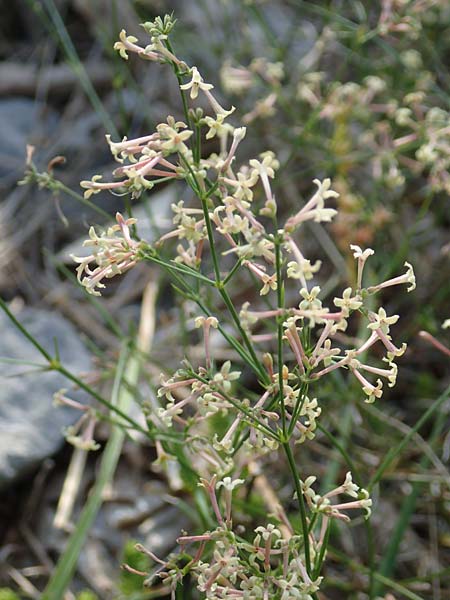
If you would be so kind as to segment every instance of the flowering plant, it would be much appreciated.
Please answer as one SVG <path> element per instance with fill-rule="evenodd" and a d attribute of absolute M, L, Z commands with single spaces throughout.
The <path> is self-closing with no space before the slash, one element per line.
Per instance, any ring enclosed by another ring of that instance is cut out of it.
<path fill-rule="evenodd" d="M 188 471 L 209 498 L 208 528 L 197 535 L 182 535 L 178 540 L 180 552 L 162 560 L 149 549 L 140 548 L 157 563 L 156 571 L 145 575 L 146 586 L 160 579 L 175 597 L 177 586 L 189 572 L 194 578 L 198 589 L 205 598 L 317 598 L 332 520 L 349 521 L 353 510 L 361 510 L 367 519 L 373 506 L 367 490 L 347 472 L 343 484 L 320 494 L 314 488 L 317 478 L 295 454 L 295 447 L 315 439 L 323 407 L 316 396 L 318 382 L 339 371 L 348 371 L 361 388 L 361 397 L 369 404 L 382 397 L 384 381 L 393 387 L 397 374 L 397 361 L 407 346 L 393 342 L 390 329 L 400 319 L 376 304 L 377 293 L 389 286 L 407 285 L 410 292 L 416 287 L 412 265 L 405 263 L 406 273 L 373 285 L 365 285 L 365 266 L 374 250 L 352 245 L 355 267 L 355 281 L 333 300 L 333 306 L 324 306 L 317 278 L 322 262 L 304 256 L 299 239 L 307 222 L 328 223 L 338 214 L 333 202 L 339 195 L 328 178 L 313 180 L 316 189 L 309 200 L 287 219 L 278 204 L 272 187 L 280 161 L 269 149 L 245 163 L 238 161 L 238 150 L 246 135 L 246 127 L 231 124 L 236 108 L 224 109 L 197 68 L 189 66 L 177 56 L 169 39 L 175 20 L 169 16 L 142 24 L 151 42 L 144 46 L 123 30 L 115 48 L 125 60 L 133 53 L 144 60 L 170 64 L 176 76 L 184 111 L 184 122 L 170 116 L 149 135 L 115 142 L 106 136 L 113 156 L 120 165 L 112 174 L 116 179 L 105 183 L 98 174 L 81 184 L 86 198 L 107 190 L 136 198 L 159 183 L 181 179 L 190 191 L 186 199 L 172 205 L 173 228 L 152 245 L 134 235 L 136 220 L 116 213 L 117 224 L 99 234 L 91 227 L 87 244 L 93 252 L 83 259 L 76 256 L 78 279 L 90 294 L 100 295 L 106 280 L 124 272 L 140 262 L 155 263 L 171 276 L 180 294 L 191 303 L 193 324 L 203 333 L 204 360 L 196 363 L 186 358 L 176 373 L 161 376 L 157 407 L 150 403 L 146 411 L 148 431 L 155 434 L 158 467 L 163 468 L 179 457 L 171 440 L 183 440 L 181 475 Z M 283 454 L 289 469 L 299 519 L 290 517 L 279 500 L 267 500 L 271 519 L 248 533 L 232 522 L 232 503 L 245 487 L 252 473 L 259 472 L 268 455 Z M 233 284 L 247 280 L 256 284 L 260 297 L 237 305 L 232 296 Z M 231 353 L 230 360 L 217 360 L 213 351 L 221 336 Z M 218 151 L 205 156 L 205 141 L 217 139 Z M 345 333 L 356 322 L 363 334 L 354 339 Z M 176 256 L 171 258 L 170 253 L 171 241 L 176 240 Z M 365 357 L 376 346 L 379 359 Z"/>

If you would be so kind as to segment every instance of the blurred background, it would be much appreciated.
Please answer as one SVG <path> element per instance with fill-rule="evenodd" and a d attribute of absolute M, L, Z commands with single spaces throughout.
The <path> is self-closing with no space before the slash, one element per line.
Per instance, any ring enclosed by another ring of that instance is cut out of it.
<path fill-rule="evenodd" d="M 324 1 L 95 0 L 19 0 L 0 3 L 0 293 L 17 317 L 51 351 L 56 336 L 62 358 L 78 373 L 88 373 L 92 383 L 109 388 L 122 337 L 136 330 L 143 290 L 155 273 L 143 264 L 112 285 L 100 303 L 90 300 L 76 284 L 69 254 L 78 250 L 90 224 L 107 224 L 117 210 L 124 211 L 124 199 L 103 193 L 94 197 L 96 209 L 84 203 L 78 181 L 111 172 L 115 165 L 104 137 L 107 132 L 115 140 L 149 133 L 170 114 L 182 117 L 178 88 L 169 68 L 130 57 L 127 63 L 112 49 L 121 29 L 144 40 L 140 23 L 172 11 L 178 21 L 173 37 L 177 55 L 199 68 L 205 80 L 214 84 L 220 103 L 237 107 L 232 119 L 247 126 L 247 137 L 239 149 L 242 161 L 270 148 L 282 163 L 273 187 L 282 213 L 288 215 L 312 193 L 312 179 L 330 177 L 339 194 L 339 215 L 330 227 L 309 227 L 302 243 L 308 253 L 326 260 L 324 293 L 331 296 L 354 281 L 354 261 L 348 249 L 351 243 L 376 249 L 369 268 L 375 283 L 403 272 L 405 259 L 414 265 L 418 288 L 409 295 L 390 287 L 382 297 L 388 314 L 401 314 L 394 339 L 408 342 L 408 350 L 399 362 L 398 384 L 374 407 L 362 406 L 357 389 L 342 381 L 321 392 L 328 407 L 323 422 L 353 453 L 352 458 L 373 473 L 388 448 L 407 435 L 448 386 L 450 332 L 441 326 L 450 316 L 449 224 L 450 162 L 450 7 L 446 0 Z M 60 429 L 74 422 L 73 411 L 53 408 L 52 395 L 65 381 L 10 360 L 1 362 L 0 415 L 0 586 L 13 589 L 21 597 L 39 597 L 92 486 L 98 467 L 98 456 L 88 456 L 69 517 L 55 528 L 55 514 L 69 465 L 73 465 L 72 447 L 65 445 Z M 383 479 L 374 513 L 374 549 L 381 574 L 407 583 L 418 597 L 442 600 L 450 594 L 449 400 L 445 400 L 424 424 Z M 141 591 L 142 578 L 118 572 L 121 560 L 140 568 L 133 540 L 147 542 L 158 555 L 170 552 L 181 529 L 192 527 L 187 498 L 173 474 L 155 472 L 153 448 L 126 440 L 115 478 L 79 560 L 69 599 L 87 588 L 99 598 L 153 598 Z M 339 534 L 328 570 L 329 586 L 323 598 L 364 598 L 366 550 L 358 530 Z M 176 368 L 176 322 L 181 311 L 167 281 L 160 279 L 154 348 L 142 394 L 152 393 L 150 381 L 161 365 Z M 149 240 L 168 224 L 170 202 L 180 197 L 184 190 L 168 185 L 148 192 L 132 209 L 148 222 L 141 234 Z M 1 315 L 0 357 L 34 362 L 36 355 L 5 315 Z M 331 479 L 325 465 L 332 462 L 339 471 L 338 459 L 320 438 L 309 459 Z M 33 145 L 35 170 L 26 174 L 26 145 Z M 252 289 L 243 289 L 235 298 L 238 303 L 251 299 Z M 103 445 L 109 432 L 103 423 L 97 436 Z M 204 154 L 218 150 L 213 139 Z"/>

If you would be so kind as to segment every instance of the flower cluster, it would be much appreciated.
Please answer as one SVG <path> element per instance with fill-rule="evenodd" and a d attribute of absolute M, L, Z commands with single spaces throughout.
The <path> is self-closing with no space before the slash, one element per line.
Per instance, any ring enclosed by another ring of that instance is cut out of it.
<path fill-rule="evenodd" d="M 144 245 L 131 238 L 130 227 L 136 223 L 136 219 L 126 219 L 118 212 L 116 218 L 117 223 L 98 235 L 92 226 L 89 231 L 89 239 L 84 242 L 83 246 L 92 247 L 92 253 L 84 257 L 71 256 L 78 263 L 77 272 L 78 281 L 84 286 L 87 292 L 93 295 L 100 296 L 100 290 L 106 286 L 101 280 L 110 278 L 123 273 L 135 265 L 140 259 L 139 251 Z M 96 265 L 95 269 L 90 268 L 92 263 Z"/>
<path fill-rule="evenodd" d="M 159 566 L 151 573 L 147 575 L 145 585 L 151 586 L 155 580 L 160 579 L 174 595 L 178 583 L 188 571 L 196 577 L 198 590 L 209 600 L 217 600 L 234 597 L 249 600 L 272 597 L 287 600 L 291 598 L 299 598 L 303 600 L 312 600 L 312 595 L 318 590 L 323 577 L 312 578 L 307 571 L 303 554 L 299 547 L 299 539 L 288 530 L 284 538 L 281 529 L 272 523 L 255 527 L 251 541 L 245 541 L 233 531 L 231 516 L 231 500 L 235 489 L 245 482 L 225 477 L 219 482 L 215 476 L 210 480 L 202 480 L 200 485 L 204 488 L 212 506 L 218 524 L 216 528 L 199 535 L 181 536 L 177 541 L 181 550 L 184 563 L 192 545 L 197 549 L 185 567 L 181 566 L 180 555 L 174 554 L 165 561 L 159 559 L 148 550 L 139 545 L 138 549 L 152 558 Z M 319 551 L 324 539 L 317 541 L 313 555 L 319 565 L 324 555 Z M 205 559 L 206 546 L 213 544 L 211 558 Z M 221 503 L 225 506 L 225 514 L 222 514 Z M 221 500 L 217 495 L 219 491 L 223 492 Z M 334 491 L 334 496 L 342 491 Z"/>
<path fill-rule="evenodd" d="M 130 227 L 136 221 L 117 215 L 117 224 L 99 236 L 92 227 L 87 245 L 94 247 L 92 255 L 79 259 L 78 278 L 90 293 L 99 295 L 103 280 L 125 271 L 141 260 L 155 261 L 173 275 L 188 299 L 197 305 L 190 334 L 201 339 L 201 360 L 185 360 L 182 368 L 170 376 L 162 375 L 156 399 L 145 407 L 148 425 L 163 436 L 156 444 L 158 470 L 174 465 L 176 452 L 167 441 L 180 436 L 185 464 L 192 465 L 208 496 L 217 527 L 198 536 L 181 536 L 178 541 L 185 559 L 186 547 L 198 546 L 187 566 L 176 555 L 162 561 L 149 582 L 159 577 L 173 592 L 186 572 L 194 574 L 198 588 L 207 599 L 232 598 L 312 598 L 318 588 L 330 519 L 348 520 L 347 510 L 363 509 L 369 517 L 372 503 L 366 490 L 356 485 L 348 472 L 343 484 L 321 496 L 313 490 L 315 475 L 301 481 L 298 473 L 293 471 L 302 517 L 302 532 L 294 531 L 284 512 L 276 516 L 283 524 L 257 527 L 250 541 L 235 534 L 232 521 L 232 498 L 234 489 L 242 485 L 257 459 L 283 449 L 293 465 L 292 447 L 315 438 L 322 409 L 312 391 L 317 382 L 340 368 L 349 372 L 369 404 L 382 396 L 384 380 L 393 387 L 398 372 L 395 360 L 405 352 L 407 345 L 394 343 L 390 330 L 400 318 L 375 302 L 384 289 L 405 284 L 409 292 L 415 288 L 414 269 L 406 262 L 406 273 L 376 283 L 364 268 L 375 251 L 352 244 L 355 276 L 327 307 L 317 280 L 322 261 L 304 255 L 299 242 L 305 223 L 330 223 L 337 214 L 339 195 L 328 178 L 314 180 L 315 191 L 288 219 L 280 214 L 272 183 L 281 164 L 273 152 L 265 151 L 244 163 L 238 162 L 239 146 L 246 136 L 246 128 L 233 126 L 229 119 L 235 109 L 225 110 L 213 94 L 213 84 L 206 82 L 196 66 L 190 67 L 176 57 L 167 40 L 173 21 L 161 20 L 143 26 L 152 37 L 149 47 L 137 46 L 137 40 L 123 32 L 116 47 L 124 58 L 132 51 L 141 58 L 171 63 L 185 104 L 205 100 L 212 114 L 206 114 L 204 106 L 185 111 L 185 123 L 170 117 L 152 133 L 132 140 L 108 141 L 113 156 L 122 165 L 112 173 L 120 180 L 105 184 L 96 176 L 89 182 L 82 182 L 87 197 L 105 190 L 130 193 L 134 199 L 158 182 L 181 178 L 194 193 L 195 199 L 183 199 L 172 205 L 172 225 L 152 248 L 131 236 Z M 361 102 L 371 102 L 382 86 L 372 78 L 362 90 L 333 90 L 322 117 L 337 113 L 357 91 Z M 259 293 L 253 303 L 245 302 L 239 315 L 227 288 L 239 271 L 256 282 Z M 232 358 L 216 360 L 212 340 L 221 335 L 231 347 Z M 321 87 L 316 79 L 298 91 L 302 99 L 311 103 Z M 204 158 L 200 136 L 217 140 L 217 151 Z M 230 315 L 228 322 L 209 293 L 199 293 L 200 283 L 216 294 Z M 351 320 L 357 321 L 363 334 L 357 339 L 344 336 Z M 385 353 L 380 364 L 365 356 L 375 344 Z M 256 375 L 257 383 L 247 390 L 243 375 L 244 368 Z M 168 261 L 162 252 L 176 240 L 176 259 Z M 227 73 L 247 86 L 244 69 Z M 335 501 L 344 494 L 353 498 L 348 502 Z M 283 75 L 273 69 L 273 84 Z M 196 280 L 194 285 L 185 284 L 184 277 Z"/>

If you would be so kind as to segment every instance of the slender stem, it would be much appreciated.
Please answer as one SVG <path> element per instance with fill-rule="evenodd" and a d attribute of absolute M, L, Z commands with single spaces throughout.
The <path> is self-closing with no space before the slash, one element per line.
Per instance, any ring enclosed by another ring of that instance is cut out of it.
<path fill-rule="evenodd" d="M 240 318 L 233 304 L 227 291 L 223 289 L 223 283 L 219 289 L 220 293 L 242 338 L 247 349 L 250 354 L 256 370 L 264 383 L 270 385 L 270 381 L 268 375 L 256 354 L 251 341 L 248 337 L 247 332 L 243 329 Z"/>
<path fill-rule="evenodd" d="M 224 286 L 230 281 L 241 265 L 241 259 L 239 259 L 234 265 L 225 278 L 224 277 L 223 284 Z"/>
<path fill-rule="evenodd" d="M 194 269 L 189 268 L 174 262 L 168 263 L 158 256 L 154 254 L 147 252 L 144 249 L 142 255 L 145 259 L 155 263 L 165 268 L 182 273 L 184 275 L 191 276 L 201 281 L 201 282 L 215 287 L 215 282 Z"/>
<path fill-rule="evenodd" d="M 189 115 L 189 110 L 187 101 L 186 96 L 184 92 L 180 87 L 183 83 L 182 77 L 178 66 L 175 62 L 171 62 L 176 77 L 178 81 L 181 98 L 182 100 L 184 115 L 189 129 L 192 129 L 191 122 Z M 167 38 L 165 42 L 167 49 L 173 54 L 175 54 L 173 50 L 172 46 L 168 38 Z"/>
<path fill-rule="evenodd" d="M 61 365 L 55 365 L 52 369 L 60 373 L 65 377 L 77 385 L 77 386 L 85 391 L 101 404 L 129 423 L 136 430 L 148 436 L 149 432 L 145 429 L 136 421 L 125 413 L 119 408 L 104 398 L 93 389 L 76 376 Z"/>
<path fill-rule="evenodd" d="M 267 378 L 267 374 L 262 372 L 262 368 L 258 363 L 257 359 L 253 360 L 252 356 L 247 351 L 238 341 L 238 340 L 229 334 L 219 323 L 218 328 L 219 331 L 224 338 L 236 351 L 241 357 L 243 361 L 247 364 L 261 377 L 265 376 L 264 382 Z M 175 269 L 172 268 L 172 264 L 161 262 L 161 266 L 164 267 L 180 286 L 188 291 L 185 292 L 179 289 L 179 293 L 188 298 L 194 301 L 206 316 L 212 316 L 211 312 L 205 305 L 198 294 L 191 289 L 185 280 L 180 277 Z"/>
<path fill-rule="evenodd" d="M 89 200 L 85 199 L 83 195 L 79 194 L 67 186 L 57 179 L 53 179 L 54 191 L 59 190 L 78 201 L 80 203 L 91 209 L 107 219 L 111 221 L 111 215 L 100 207 L 95 204 Z"/>
<path fill-rule="evenodd" d="M 300 480 L 292 451 L 289 442 L 283 442 L 283 448 L 288 460 L 290 470 L 294 481 L 301 520 L 301 525 L 303 537 L 306 570 L 310 576 L 311 574 L 311 559 L 309 543 L 309 535 L 308 524 L 306 514 L 306 510 L 303 493 Z"/>
<path fill-rule="evenodd" d="M 277 316 L 277 330 L 278 352 L 278 373 L 279 395 L 279 402 L 281 411 L 282 429 L 284 438 L 286 441 L 286 410 L 284 400 L 284 394 L 283 367 L 284 363 L 283 352 L 283 316 Z M 282 275 L 282 262 L 280 240 L 278 236 L 276 236 L 275 241 L 276 277 L 277 275 L 277 303 L 278 309 L 284 310 L 284 299 Z"/>
<path fill-rule="evenodd" d="M 26 329 L 16 318 L 9 308 L 6 302 L 0 297 L 0 306 L 14 324 L 28 340 L 29 340 L 48 362 L 51 369 L 53 364 L 53 358 L 43 347 Z"/>
<path fill-rule="evenodd" d="M 248 337 L 247 332 L 243 329 L 240 318 L 227 291 L 224 287 L 221 277 L 218 257 L 213 235 L 213 230 L 205 195 L 200 197 L 202 205 L 210 248 L 216 282 L 216 286 L 220 294 L 228 309 L 236 327 L 239 332 L 257 370 L 263 381 L 269 383 L 267 374 L 257 356 L 254 349 L 253 345 Z"/>
<path fill-rule="evenodd" d="M 308 392 L 308 383 L 302 383 L 298 399 L 295 405 L 292 414 L 292 418 L 288 430 L 288 438 L 290 438 L 294 430 Z"/>
<path fill-rule="evenodd" d="M 196 134 L 194 153 L 194 157 L 196 165 L 199 165 L 201 157 L 201 127 L 197 122 L 195 125 L 195 136 Z"/>
<path fill-rule="evenodd" d="M 330 534 L 331 530 L 331 519 L 328 523 L 326 532 L 323 541 L 322 545 L 319 552 L 319 555 L 316 562 L 316 566 L 313 573 L 313 580 L 317 579 L 320 574 L 322 566 L 324 561 L 327 548 Z"/>
<path fill-rule="evenodd" d="M 218 258 L 213 235 L 213 231 L 211 221 L 207 204 L 207 200 L 202 195 L 200 198 L 204 215 L 207 232 L 213 264 L 216 282 L 218 289 L 221 284 L 221 280 L 219 264 Z"/>
<path fill-rule="evenodd" d="M 0 306 L 4 311 L 13 323 L 21 332 L 42 355 L 47 360 L 49 364 L 47 369 L 51 371 L 55 371 L 60 373 L 69 380 L 85 391 L 100 403 L 132 425 L 135 429 L 148 436 L 148 431 L 144 429 L 140 424 L 100 395 L 96 391 L 67 369 L 56 359 L 52 357 L 38 341 L 35 337 L 30 334 L 22 324 L 18 321 L 9 308 L 4 300 L 0 297 Z"/>

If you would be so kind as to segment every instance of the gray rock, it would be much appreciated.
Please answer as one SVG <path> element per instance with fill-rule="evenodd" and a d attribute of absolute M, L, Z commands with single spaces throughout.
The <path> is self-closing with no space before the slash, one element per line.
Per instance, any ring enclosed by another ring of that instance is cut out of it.
<path fill-rule="evenodd" d="M 54 408 L 52 395 L 62 387 L 71 388 L 70 383 L 60 373 L 39 371 L 33 366 L 0 361 L 0 487 L 24 474 L 38 464 L 41 460 L 57 451 L 63 442 L 62 429 L 72 423 L 80 416 L 78 411 L 64 407 Z M 32 309 L 24 309 L 17 315 L 18 319 L 49 353 L 54 354 L 54 340 L 56 338 L 62 364 L 75 375 L 90 370 L 90 357 L 73 326 L 59 315 L 48 311 Z M 45 360 L 34 347 L 0 309 L 0 357 L 45 364 Z M 79 391 L 70 391 L 70 397 L 80 400 L 86 400 L 86 394 Z"/>
<path fill-rule="evenodd" d="M 29 98 L 15 97 L 11 98 L 0 99 L 0 126 L 2 133 L 0 137 L 0 176 L 2 180 L 2 184 L 15 182 L 24 172 L 26 144 L 42 145 L 54 128 L 57 121 L 56 113 L 48 109 L 44 109 L 44 105 Z"/>

